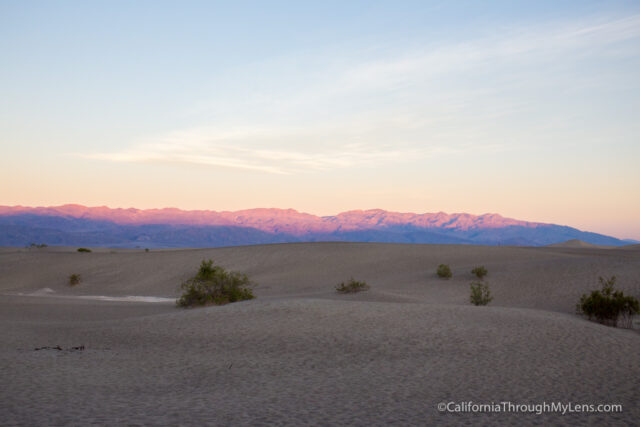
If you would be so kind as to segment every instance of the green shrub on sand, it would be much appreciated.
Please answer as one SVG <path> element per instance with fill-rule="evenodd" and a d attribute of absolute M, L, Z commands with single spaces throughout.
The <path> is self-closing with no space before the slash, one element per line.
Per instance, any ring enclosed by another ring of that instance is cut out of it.
<path fill-rule="evenodd" d="M 81 277 L 79 274 L 75 273 L 69 276 L 68 282 L 70 286 L 75 286 L 81 283 Z"/>
<path fill-rule="evenodd" d="M 254 285 L 245 274 L 227 271 L 223 267 L 214 265 L 212 260 L 206 261 L 203 260 L 197 274 L 181 284 L 182 295 L 177 301 L 177 305 L 181 307 L 203 306 L 210 305 L 219 305 L 252 299 L 254 296 L 251 289 Z"/>
<path fill-rule="evenodd" d="M 576 308 L 578 313 L 586 315 L 590 320 L 594 318 L 600 323 L 607 325 L 617 327 L 620 321 L 622 327 L 631 328 L 634 315 L 640 314 L 640 302 L 633 296 L 625 296 L 623 292 L 618 290 L 614 290 L 614 286 L 616 281 L 616 276 L 606 279 L 599 277 L 599 281 L 601 285 L 601 290 L 593 290 L 589 295 L 583 294 Z"/>
<path fill-rule="evenodd" d="M 470 288 L 471 286 L 470 301 L 471 303 L 477 306 L 482 305 L 486 305 L 491 302 L 493 298 L 490 292 L 488 283 L 479 281 L 471 283 Z"/>
<path fill-rule="evenodd" d="M 472 269 L 471 273 L 481 280 L 488 274 L 488 270 L 483 266 L 479 266 Z"/>
<path fill-rule="evenodd" d="M 448 279 L 452 277 L 452 272 L 449 266 L 449 265 L 444 264 L 440 264 L 437 270 L 437 275 L 441 278 Z"/>
<path fill-rule="evenodd" d="M 342 293 L 354 293 L 362 291 L 365 291 L 369 289 L 369 285 L 364 281 L 356 281 L 355 279 L 351 278 L 346 284 L 343 282 L 335 286 L 336 291 Z"/>

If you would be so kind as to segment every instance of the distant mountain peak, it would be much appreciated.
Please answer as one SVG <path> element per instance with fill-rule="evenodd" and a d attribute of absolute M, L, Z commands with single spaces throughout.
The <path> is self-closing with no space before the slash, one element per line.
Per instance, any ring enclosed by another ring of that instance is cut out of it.
<path fill-rule="evenodd" d="M 268 208 L 256 208 L 237 211 L 183 210 L 175 208 L 150 209 L 95 207 L 88 207 L 77 204 L 67 204 L 62 206 L 42 207 L 5 206 L 0 208 L 0 215 L 9 215 L 22 213 L 102 220 L 124 225 L 137 224 L 170 224 L 212 226 L 231 225 L 246 226 L 269 232 L 286 231 L 295 235 L 312 232 L 333 232 L 337 230 L 361 230 L 375 228 L 409 227 L 420 228 L 443 228 L 463 230 L 506 227 L 515 225 L 529 227 L 537 224 L 502 217 L 498 214 L 473 215 L 466 213 L 458 213 L 448 214 L 444 212 L 419 214 L 388 211 L 381 209 L 353 210 L 322 217 L 292 209 Z"/>
<path fill-rule="evenodd" d="M 599 245 L 621 245 L 626 243 L 617 239 L 593 233 L 588 233 L 568 227 L 506 218 L 496 212 L 477 215 L 466 213 L 407 213 L 388 211 L 380 209 L 352 210 L 328 216 L 319 216 L 291 209 L 269 208 L 259 208 L 236 211 L 182 210 L 174 207 L 155 209 L 88 207 L 76 204 L 68 204 L 60 206 L 44 207 L 0 206 L 0 225 L 5 224 L 5 237 L 0 233 L 0 244 L 21 241 L 27 238 L 19 233 L 37 236 L 36 228 L 41 235 L 54 231 L 56 235 L 71 232 L 60 220 L 83 220 L 82 227 L 73 230 L 84 233 L 94 230 L 103 230 L 106 224 L 112 224 L 108 237 L 116 233 L 113 228 L 131 230 L 135 227 L 154 226 L 169 230 L 189 230 L 191 240 L 197 245 L 220 246 L 220 238 L 199 238 L 198 230 L 208 229 L 225 230 L 224 244 L 244 244 L 275 241 L 340 240 L 405 242 L 418 243 L 462 243 L 528 245 L 545 245 L 576 239 Z M 177 246 L 183 237 L 172 233 L 162 245 Z"/>

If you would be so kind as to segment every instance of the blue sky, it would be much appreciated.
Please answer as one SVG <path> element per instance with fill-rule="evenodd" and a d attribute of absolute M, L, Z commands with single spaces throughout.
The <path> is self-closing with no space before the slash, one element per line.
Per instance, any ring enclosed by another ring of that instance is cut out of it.
<path fill-rule="evenodd" d="M 380 208 L 399 211 L 497 213 L 521 219 L 559 223 L 623 237 L 640 238 L 640 73 L 640 3 L 636 2 L 120 2 L 32 2 L 0 1 L 0 180 L 0 204 L 45 205 L 67 203 L 145 208 L 170 206 L 221 210 L 261 207 L 291 208 L 328 215 L 349 209 Z"/>

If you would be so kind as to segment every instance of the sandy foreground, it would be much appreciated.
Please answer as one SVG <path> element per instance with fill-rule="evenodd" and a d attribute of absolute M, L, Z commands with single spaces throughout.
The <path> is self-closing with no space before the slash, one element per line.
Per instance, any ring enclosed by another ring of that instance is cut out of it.
<path fill-rule="evenodd" d="M 633 425 L 640 420 L 640 324 L 632 330 L 609 328 L 580 318 L 573 313 L 580 295 L 598 287 L 597 276 L 618 276 L 618 288 L 640 297 L 640 248 L 542 248 L 340 243 L 306 243 L 210 249 L 157 251 L 100 249 L 88 254 L 77 253 L 74 248 L 0 249 L 0 425 L 126 424 L 297 425 Z M 246 272 L 257 283 L 255 300 L 223 306 L 187 310 L 174 307 L 180 282 L 196 272 L 201 260 L 210 258 L 229 269 Z M 550 404 L 621 404 L 623 412 L 599 413 L 523 412 L 495 412 L 502 401 L 517 405 Z M 468 303 L 471 268 L 484 264 L 495 300 L 487 307 L 474 307 Z M 368 281 L 372 290 L 354 295 L 336 295 L 334 285 L 351 277 Z M 495 404 L 493 413 L 442 412 L 437 409 L 441 401 L 461 410 L 469 403 Z M 434 274 L 439 263 L 449 263 L 455 275 L 451 280 L 441 280 Z M 85 297 L 156 297 L 155 302 L 91 299 Z M 67 282 L 70 274 L 79 273 L 84 281 L 72 289 Z"/>

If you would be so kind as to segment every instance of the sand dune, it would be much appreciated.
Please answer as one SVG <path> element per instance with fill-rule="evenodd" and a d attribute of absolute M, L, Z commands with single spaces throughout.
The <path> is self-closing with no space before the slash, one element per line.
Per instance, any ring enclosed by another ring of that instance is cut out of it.
<path fill-rule="evenodd" d="M 33 425 L 102 423 L 179 424 L 195 425 L 280 424 L 430 425 L 489 424 L 540 425 L 633 424 L 640 416 L 637 401 L 640 391 L 640 335 L 637 331 L 616 329 L 589 322 L 572 314 L 579 295 L 597 286 L 597 276 L 617 274 L 621 290 L 640 296 L 640 251 L 627 249 L 498 247 L 337 243 L 315 243 L 166 251 L 99 251 L 83 255 L 70 248 L 0 249 L 0 320 L 2 324 L 0 423 Z M 201 260 L 211 258 L 225 267 L 246 272 L 258 283 L 255 300 L 225 306 L 188 310 L 176 309 L 171 302 L 152 303 L 79 299 L 65 296 L 126 296 L 176 297 L 179 283 L 194 273 Z M 481 403 L 508 401 L 515 403 L 622 403 L 623 413 L 591 414 L 448 414 L 437 411 L 437 402 L 470 401 Z M 470 269 L 485 264 L 494 299 L 490 307 L 473 307 L 468 304 Z M 347 296 L 335 294 L 333 285 L 352 276 L 365 280 L 372 286 L 369 292 Z M 434 271 L 439 263 L 449 263 L 455 276 L 446 282 L 437 278 Z M 71 273 L 81 274 L 83 282 L 72 289 L 66 282 Z M 60 345 L 62 350 L 33 350 Z"/>
<path fill-rule="evenodd" d="M 617 275 L 620 288 L 631 293 L 640 293 L 640 251 L 613 249 L 490 247 L 463 245 L 416 245 L 331 242 L 268 245 L 207 249 L 190 249 L 151 251 L 98 249 L 89 254 L 77 253 L 74 248 L 49 248 L 34 250 L 5 248 L 0 253 L 0 293 L 32 292 L 47 287 L 59 294 L 80 295 L 177 297 L 180 283 L 195 273 L 202 259 L 211 259 L 230 269 L 245 272 L 259 284 L 255 292 L 260 298 L 307 297 L 339 298 L 333 293 L 333 285 L 352 276 L 366 280 L 372 287 L 369 297 L 380 301 L 395 300 L 429 303 L 467 304 L 469 283 L 473 280 L 470 270 L 477 265 L 484 265 L 489 271 L 488 280 L 496 297 L 492 305 L 541 309 L 573 313 L 577 297 L 598 285 L 597 276 Z M 454 278 L 444 282 L 434 274 L 439 263 L 447 263 L 453 268 Z M 68 287 L 68 276 L 74 272 L 83 277 L 82 286 Z"/>
<path fill-rule="evenodd" d="M 585 248 L 600 249 L 613 248 L 612 246 L 596 245 L 576 239 L 572 239 L 564 242 L 548 245 L 548 247 L 569 248 Z"/>

